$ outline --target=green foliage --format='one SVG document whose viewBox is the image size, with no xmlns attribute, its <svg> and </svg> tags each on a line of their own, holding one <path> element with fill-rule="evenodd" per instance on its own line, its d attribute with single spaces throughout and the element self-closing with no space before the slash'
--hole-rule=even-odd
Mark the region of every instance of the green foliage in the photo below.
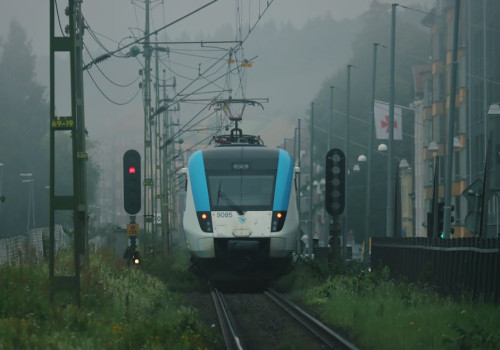
<svg viewBox="0 0 500 350">
<path fill-rule="evenodd" d="M 216 339 L 210 329 L 200 323 L 197 310 L 189 307 L 182 306 L 180 296 L 172 292 L 164 282 L 135 266 L 127 267 L 121 259 L 117 260 L 113 255 L 102 252 L 91 256 L 90 266 L 82 271 L 82 307 L 76 307 L 65 293 L 57 293 L 54 304 L 49 304 L 47 291 L 48 275 L 47 265 L 40 265 L 13 267 L 0 267 L 0 349 L 164 349 L 209 349 Z M 172 260 L 171 266 L 178 264 Z"/>
<path fill-rule="evenodd" d="M 271 284 L 273 288 L 281 292 L 288 292 L 291 290 L 297 290 L 301 291 L 306 289 L 312 285 L 316 285 L 326 278 L 330 272 L 327 265 L 319 263 L 317 260 L 313 260 L 306 256 L 298 256 L 292 263 L 292 267 L 290 271 Z"/>
<path fill-rule="evenodd" d="M 498 349 L 500 345 L 500 336 L 497 331 L 496 333 L 486 329 L 473 318 L 467 318 L 464 324 L 454 323 L 448 325 L 455 331 L 453 336 L 444 335 L 444 344 L 450 349 L 458 349 L 462 350 L 474 349 L 489 350 Z M 461 315 L 466 314 L 466 310 L 461 310 Z M 498 329 L 496 324 L 493 331 Z"/>
<path fill-rule="evenodd" d="M 8 317 L 19 319 L 27 318 L 32 320 L 35 318 L 39 321 L 46 319 L 49 310 L 48 303 L 38 302 L 32 304 L 26 301 L 41 301 L 44 295 L 47 295 L 47 289 L 45 283 L 48 278 L 48 268 L 41 266 L 33 269 L 26 266 L 14 267 L 7 266 L 1 268 L 0 279 L 0 318 Z"/>
<path fill-rule="evenodd" d="M 178 247 L 169 253 L 169 255 L 165 257 L 153 257 L 152 259 L 148 259 L 142 267 L 149 273 L 155 276 L 161 280 L 166 284 L 169 290 L 180 293 L 187 292 L 194 290 L 203 290 L 206 286 L 206 282 L 193 273 L 187 273 L 190 266 L 190 254 L 184 246 L 181 248 Z"/>
<path fill-rule="evenodd" d="M 441 297 L 429 287 L 413 284 L 399 283 L 392 281 L 387 268 L 371 272 L 365 269 L 348 267 L 341 274 L 332 272 L 325 278 L 319 278 L 316 267 L 310 261 L 299 263 L 290 275 L 285 276 L 287 289 L 293 299 L 305 305 L 326 322 L 341 330 L 361 348 L 376 349 L 500 349 L 500 338 L 497 333 L 500 322 L 500 305 L 483 302 L 474 303 L 467 300 L 459 302 Z M 277 284 L 284 283 L 282 278 Z"/>
</svg>

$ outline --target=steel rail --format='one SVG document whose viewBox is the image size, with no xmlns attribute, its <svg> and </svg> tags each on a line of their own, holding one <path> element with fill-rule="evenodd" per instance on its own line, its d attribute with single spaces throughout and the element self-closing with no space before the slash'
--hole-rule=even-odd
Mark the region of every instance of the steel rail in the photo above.
<svg viewBox="0 0 500 350">
<path fill-rule="evenodd" d="M 228 350 L 232 350 L 235 349 L 240 350 L 244 350 L 239 333 L 237 329 L 233 318 L 228 308 L 225 300 L 223 296 L 217 288 L 210 286 L 210 291 L 216 310 L 219 321 L 221 327 L 221 331 Z"/>
<path fill-rule="evenodd" d="M 287 300 L 275 291 L 271 289 L 268 289 L 263 293 L 310 331 L 314 334 L 331 349 L 338 349 L 339 347 L 351 350 L 360 350 L 357 347 L 339 334 L 331 329 L 315 318 L 288 300 Z"/>
</svg>

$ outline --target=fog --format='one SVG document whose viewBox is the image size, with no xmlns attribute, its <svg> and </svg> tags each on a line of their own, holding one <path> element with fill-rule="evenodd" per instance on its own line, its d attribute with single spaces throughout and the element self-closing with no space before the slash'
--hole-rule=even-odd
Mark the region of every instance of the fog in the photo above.
<svg viewBox="0 0 500 350">
<path fill-rule="evenodd" d="M 212 40 L 234 40 L 237 35 L 237 15 L 236 4 L 240 5 L 239 12 L 243 36 L 248 32 L 249 23 L 258 25 L 243 47 L 246 58 L 256 57 L 253 66 L 246 74 L 247 97 L 269 98 L 269 103 L 264 105 L 264 112 L 258 111 L 254 121 L 249 112 L 245 121 L 250 132 L 262 134 L 267 144 L 276 145 L 293 133 L 293 126 L 285 126 L 280 136 L 274 131 L 258 130 L 264 125 L 281 126 L 289 120 L 294 124 L 298 117 L 303 117 L 309 103 L 318 91 L 323 80 L 348 61 L 351 50 L 348 40 L 340 43 L 322 40 L 327 34 L 317 41 L 315 47 L 323 49 L 305 55 L 303 51 L 307 43 L 292 36 L 279 38 L 280 42 L 270 42 L 262 29 L 272 25 L 281 28 L 286 27 L 300 31 L 314 19 L 331 19 L 337 21 L 355 18 L 368 10 L 371 0 L 275 0 L 264 14 L 266 1 L 240 1 L 220 0 L 159 33 L 158 40 L 200 40 L 208 38 Z M 140 37 L 144 26 L 144 2 L 112 0 L 108 1 L 87 0 L 82 2 L 82 10 L 88 24 L 108 50 L 115 50 L 119 41 L 122 45 L 131 41 L 130 36 Z M 34 54 L 38 57 L 37 66 L 38 79 L 44 85 L 48 87 L 49 1 L 18 0 L 0 2 L 0 36 L 5 37 L 11 19 L 16 19 L 25 29 L 31 41 Z M 87 74 L 85 93 L 87 127 L 91 137 L 97 140 L 108 139 L 110 132 L 115 131 L 116 121 L 109 122 L 110 116 L 120 116 L 120 120 L 140 120 L 134 127 L 141 128 L 142 103 L 140 95 L 125 107 L 115 106 L 99 93 Z M 152 1 L 151 30 L 159 28 L 210 2 L 197 0 L 177 1 Z M 99 66 L 112 81 L 125 86 L 136 78 L 142 63 L 142 59 L 128 61 L 112 58 Z M 115 102 L 123 103 L 137 92 L 137 84 L 129 88 L 121 88 L 109 83 L 93 66 L 89 71 L 105 94 Z M 174 68 L 177 78 L 177 91 L 190 82 L 188 78 L 183 82 L 179 76 L 193 77 L 203 59 L 190 60 L 185 56 L 172 58 L 180 65 Z M 105 52 L 86 31 L 84 39 L 92 57 L 96 57 Z M 189 119 L 197 110 L 181 105 L 181 118 Z M 297 51 L 287 50 L 288 57 L 282 57 L 276 61 L 280 48 L 292 46 Z M 344 36 L 350 39 L 355 33 L 347 30 L 341 34 L 331 33 L 332 37 Z M 58 1 L 61 21 L 65 21 L 63 10 L 66 6 L 63 1 Z M 61 88 L 57 93 L 61 101 L 65 96 L 66 88 Z M 85 62 L 92 60 L 86 52 Z M 302 55 L 302 60 L 289 59 Z M 220 57 L 220 53 L 212 53 L 212 57 Z M 286 76 L 286 83 L 278 84 Z M 429 0 L 419 4 L 433 3 Z M 191 45 L 190 49 L 200 49 Z M 412 3 L 407 0 L 399 3 Z M 262 71 L 270 73 L 263 76 Z M 263 17 L 258 20 L 259 12 Z M 314 37 L 305 40 L 314 41 Z M 263 82 L 264 78 L 272 82 Z"/>
<path fill-rule="evenodd" d="M 169 98 L 180 92 L 185 99 L 172 116 L 184 131 L 180 136 L 184 140 L 183 151 L 203 140 L 198 147 L 205 147 L 216 128 L 223 126 L 222 119 L 215 116 L 208 102 L 214 98 L 242 97 L 260 99 L 263 108 L 248 106 L 243 116 L 242 128 L 244 133 L 261 135 L 266 145 L 277 146 L 286 138 L 292 138 L 298 117 L 307 120 L 310 102 L 317 96 L 326 80 L 345 67 L 352 57 L 352 41 L 363 26 L 363 16 L 370 8 L 371 0 L 307 0 L 241 1 L 219 0 L 151 37 L 151 41 L 168 42 L 169 54 L 160 52 L 157 73 L 153 54 L 151 93 L 154 107 L 156 76 L 160 85 L 164 80 L 168 86 L 165 92 Z M 116 50 L 143 36 L 145 24 L 144 2 L 111 0 L 107 1 L 88 0 L 82 2 L 82 11 L 86 20 L 84 62 L 88 67 L 84 74 L 86 128 L 88 132 L 89 156 L 101 166 L 101 177 L 108 187 L 119 189 L 121 157 L 126 150 L 134 148 L 142 153 L 144 146 L 144 113 L 141 87 L 144 58 L 141 53 L 136 57 L 126 57 L 130 48 L 120 51 Z M 14 2 L 0 1 L 0 38 L 5 41 L 11 20 L 16 20 L 26 32 L 36 59 L 36 80 L 47 88 L 49 84 L 49 1 L 18 0 Z M 211 1 L 152 1 L 150 31 L 154 31 L 209 3 Z M 56 57 L 56 110 L 58 115 L 69 115 L 69 58 L 59 53 Z M 232 41 L 245 39 L 244 44 L 236 54 L 238 63 L 247 58 L 251 63 L 251 67 L 237 69 L 225 63 L 231 47 L 236 47 L 236 42 L 207 44 L 212 41 Z M 59 17 L 55 30 L 58 36 L 67 23 L 67 18 L 64 14 L 65 2 L 58 0 Z M 117 54 L 97 64 L 91 64 L 94 59 L 109 51 L 113 51 Z M 434 0 L 418 1 L 419 6 L 432 6 Z M 180 41 L 206 42 L 204 44 L 175 44 Z M 114 195 L 100 192 L 101 197 Z M 398 2 L 412 4 L 411 0 Z M 175 92 L 172 86 L 175 78 Z M 48 87 L 45 94 L 48 101 Z"/>
</svg>

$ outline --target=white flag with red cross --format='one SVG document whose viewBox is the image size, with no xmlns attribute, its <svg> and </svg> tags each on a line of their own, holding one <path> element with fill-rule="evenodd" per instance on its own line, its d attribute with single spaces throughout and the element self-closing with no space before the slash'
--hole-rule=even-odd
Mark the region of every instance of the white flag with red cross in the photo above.
<svg viewBox="0 0 500 350">
<path fill-rule="evenodd" d="M 379 101 L 375 101 L 374 106 L 374 119 L 376 134 L 376 139 L 389 139 L 389 104 L 385 102 Z M 393 136 L 394 140 L 402 140 L 402 108 L 394 106 L 394 121 Z"/>
</svg>

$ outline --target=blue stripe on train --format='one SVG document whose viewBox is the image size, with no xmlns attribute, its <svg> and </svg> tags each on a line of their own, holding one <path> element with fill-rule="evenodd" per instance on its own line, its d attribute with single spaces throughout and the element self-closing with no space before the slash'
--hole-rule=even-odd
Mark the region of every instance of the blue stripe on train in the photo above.
<svg viewBox="0 0 500 350">
<path fill-rule="evenodd" d="M 294 166 L 292 159 L 288 153 L 283 150 L 279 150 L 279 156 L 277 174 L 276 179 L 274 199 L 273 204 L 273 211 L 287 211 L 289 203 Z"/>
<path fill-rule="evenodd" d="M 189 177 L 192 189 L 195 208 L 196 211 L 210 211 L 210 205 L 209 201 L 208 190 L 205 173 L 205 168 L 202 154 L 202 150 L 198 150 L 190 157 L 188 163 Z"/>
</svg>

